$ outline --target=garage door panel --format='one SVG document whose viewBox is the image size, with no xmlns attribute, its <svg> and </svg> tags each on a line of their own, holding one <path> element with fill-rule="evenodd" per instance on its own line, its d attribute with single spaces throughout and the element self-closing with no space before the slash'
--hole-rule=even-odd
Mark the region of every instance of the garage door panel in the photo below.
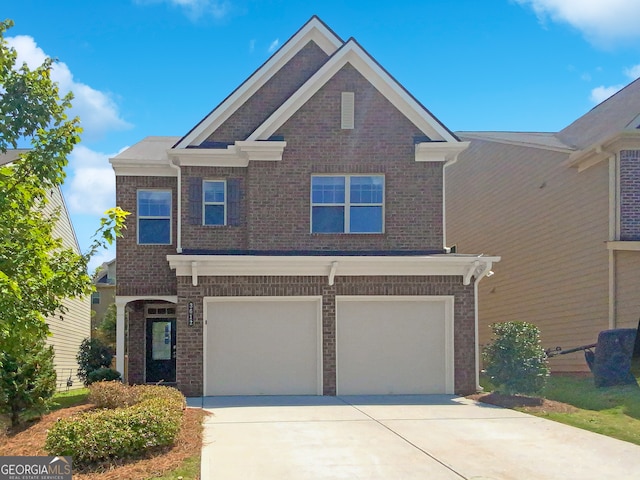
<svg viewBox="0 0 640 480">
<path fill-rule="evenodd" d="M 393 300 L 388 298 L 371 300 L 360 298 L 337 299 L 337 384 L 339 394 L 410 394 L 447 393 L 448 385 L 447 350 L 447 301 L 404 299 Z"/>
<path fill-rule="evenodd" d="M 318 394 L 319 378 L 319 299 L 294 301 L 245 299 L 230 301 L 213 301 L 208 306 L 206 381 L 207 395 L 259 395 Z"/>
</svg>

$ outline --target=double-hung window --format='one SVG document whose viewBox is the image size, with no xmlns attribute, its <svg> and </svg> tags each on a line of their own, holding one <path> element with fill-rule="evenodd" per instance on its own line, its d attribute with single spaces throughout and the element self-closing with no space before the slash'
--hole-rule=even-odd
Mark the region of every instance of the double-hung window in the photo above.
<svg viewBox="0 0 640 480">
<path fill-rule="evenodd" d="M 171 220 L 172 198 L 171 190 L 137 190 L 138 244 L 171 244 Z"/>
<path fill-rule="evenodd" d="M 203 180 L 203 225 L 226 225 L 226 182 L 223 180 Z"/>
<path fill-rule="evenodd" d="M 384 175 L 348 175 L 334 176 L 316 175 L 311 178 L 311 233 L 382 233 L 384 228 Z"/>
</svg>

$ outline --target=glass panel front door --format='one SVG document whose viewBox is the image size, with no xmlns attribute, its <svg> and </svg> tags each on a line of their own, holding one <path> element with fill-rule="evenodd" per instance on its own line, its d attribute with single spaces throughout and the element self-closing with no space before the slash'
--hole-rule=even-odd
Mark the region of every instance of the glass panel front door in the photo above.
<svg viewBox="0 0 640 480">
<path fill-rule="evenodd" d="M 167 383 L 174 383 L 176 380 L 176 319 L 170 319 L 154 318 L 152 319 L 147 319 L 146 338 L 146 383 L 153 383 L 162 382 Z"/>
</svg>

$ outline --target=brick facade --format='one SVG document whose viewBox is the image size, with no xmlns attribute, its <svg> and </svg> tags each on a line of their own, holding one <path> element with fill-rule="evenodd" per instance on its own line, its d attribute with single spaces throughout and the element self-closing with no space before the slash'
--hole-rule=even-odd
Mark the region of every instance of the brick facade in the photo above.
<svg viewBox="0 0 640 480">
<path fill-rule="evenodd" d="M 443 162 L 415 162 L 415 139 L 425 135 L 348 62 L 274 133 L 288 142 L 281 161 L 251 161 L 247 167 L 181 166 L 182 190 L 181 242 L 183 250 L 364 251 L 440 251 L 443 246 Z M 464 287 L 460 276 L 386 276 L 336 277 L 334 286 L 328 286 L 327 277 L 303 276 L 268 277 L 260 276 L 198 277 L 198 286 L 193 286 L 191 277 L 178 277 L 170 270 L 166 257 L 177 253 L 177 179 L 172 177 L 116 176 L 118 205 L 132 213 L 123 238 L 118 240 L 118 295 L 142 299 L 129 304 L 129 382 L 144 382 L 145 339 L 144 296 L 177 295 L 176 379 L 178 388 L 187 396 L 201 395 L 203 391 L 203 298 L 245 296 L 322 296 L 323 393 L 330 396 L 336 394 L 336 295 L 454 295 L 454 391 L 463 394 L 475 391 L 475 302 L 473 284 Z M 310 234 L 310 191 L 312 174 L 339 174 L 383 174 L 385 178 L 384 234 Z M 230 143 L 244 139 L 267 118 L 327 61 L 328 57 L 315 43 L 310 42 L 209 136 L 206 142 Z M 205 179 L 240 180 L 240 221 L 238 225 L 204 226 L 189 219 L 189 202 L 195 200 L 190 187 Z M 136 192 L 142 188 L 159 188 L 172 190 L 172 245 L 137 245 Z M 341 93 L 355 91 L 355 129 L 341 129 Z M 188 302 L 195 304 L 194 325 L 187 325 Z"/>
<path fill-rule="evenodd" d="M 203 395 L 203 297 L 266 296 L 322 296 L 323 391 L 325 395 L 336 395 L 335 297 L 345 295 L 455 295 L 454 312 L 454 341 L 455 393 L 465 394 L 475 391 L 475 357 L 469 353 L 475 351 L 473 285 L 464 286 L 460 277 L 373 276 L 361 277 L 337 277 L 334 286 L 328 286 L 326 277 L 202 277 L 198 286 L 193 286 L 189 277 L 178 277 L 177 334 L 177 386 L 187 396 Z M 135 302 L 129 314 L 129 382 L 142 383 L 145 345 L 145 320 L 142 302 Z M 194 325 L 187 325 L 187 306 L 188 302 L 195 302 Z"/>
<path fill-rule="evenodd" d="M 640 241 L 640 150 L 624 150 L 620 152 L 620 240 L 627 241 Z"/>
<path fill-rule="evenodd" d="M 116 251 L 119 266 L 117 274 L 118 278 L 116 289 L 116 295 L 123 296 L 146 295 L 176 295 L 176 279 L 166 260 L 166 255 L 176 253 L 175 241 L 177 228 L 176 178 L 164 177 L 116 176 L 116 195 L 118 206 L 131 213 L 126 222 L 126 229 L 123 233 L 123 237 L 117 240 Z M 172 245 L 138 245 L 137 238 L 137 193 L 138 189 L 167 189 L 172 191 Z"/>
</svg>

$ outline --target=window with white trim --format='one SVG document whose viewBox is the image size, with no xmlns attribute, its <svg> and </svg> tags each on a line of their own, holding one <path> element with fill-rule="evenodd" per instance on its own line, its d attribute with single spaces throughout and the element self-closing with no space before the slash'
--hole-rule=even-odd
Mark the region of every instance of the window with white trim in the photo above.
<svg viewBox="0 0 640 480">
<path fill-rule="evenodd" d="M 138 244 L 159 244 L 166 245 L 171 244 L 171 222 L 172 194 L 170 190 L 138 190 L 137 195 L 137 216 Z"/>
<path fill-rule="evenodd" d="M 311 179 L 311 233 L 384 233 L 384 175 L 314 175 Z"/>
<path fill-rule="evenodd" d="M 226 182 L 223 180 L 204 180 L 202 189 L 203 209 L 203 225 L 226 225 L 226 199 L 227 195 L 226 190 Z"/>
</svg>

